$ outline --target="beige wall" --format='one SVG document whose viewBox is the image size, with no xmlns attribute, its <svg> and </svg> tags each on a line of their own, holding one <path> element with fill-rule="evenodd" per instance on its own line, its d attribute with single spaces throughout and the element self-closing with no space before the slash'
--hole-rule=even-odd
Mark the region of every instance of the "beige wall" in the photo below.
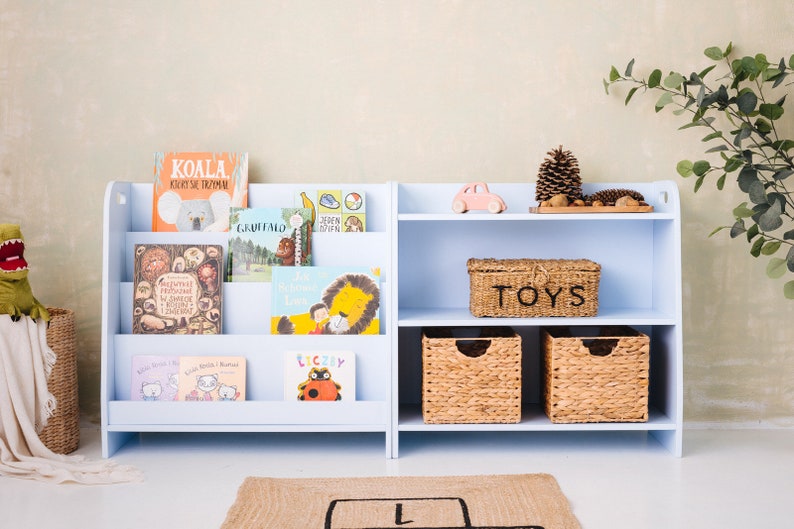
<svg viewBox="0 0 794 529">
<path fill-rule="evenodd" d="M 678 178 L 674 170 L 677 160 L 702 156 L 700 137 L 675 131 L 680 122 L 668 112 L 655 116 L 649 96 L 624 109 L 621 96 L 605 96 L 601 81 L 613 63 L 622 69 L 632 56 L 638 60 L 634 71 L 648 73 L 652 68 L 698 70 L 710 64 L 701 50 L 733 41 L 741 53 L 766 52 L 773 60 L 793 53 L 794 4 L 787 0 L 756 2 L 747 0 L 503 1 L 95 1 L 0 0 L 0 221 L 22 224 L 34 291 L 45 304 L 74 308 L 79 324 L 81 406 L 88 417 L 98 419 L 100 332 L 102 202 L 105 185 L 112 180 L 151 181 L 154 150 L 248 150 L 251 182 L 318 181 L 463 181 L 474 179 L 533 183 L 546 151 L 561 143 L 578 157 L 585 182 L 624 182 L 672 179 L 680 184 L 683 200 L 683 242 L 686 420 L 690 423 L 794 426 L 794 302 L 782 299 L 782 282 L 765 278 L 765 261 L 750 258 L 747 246 L 723 235 L 707 239 L 713 227 L 732 222 L 730 210 L 743 199 L 737 191 L 691 193 L 692 182 Z M 792 137 L 794 110 L 783 125 Z"/>
</svg>

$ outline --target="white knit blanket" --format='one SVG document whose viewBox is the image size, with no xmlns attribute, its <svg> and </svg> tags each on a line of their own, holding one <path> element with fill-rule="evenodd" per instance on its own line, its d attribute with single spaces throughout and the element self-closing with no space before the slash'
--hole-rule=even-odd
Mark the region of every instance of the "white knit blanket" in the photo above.
<svg viewBox="0 0 794 529">
<path fill-rule="evenodd" d="M 55 454 L 40 441 L 38 434 L 46 425 L 57 404 L 53 396 L 47 389 L 47 379 L 56 360 L 56 355 L 46 342 L 46 323 L 40 319 L 35 321 L 26 315 L 16 322 L 3 313 L 0 317 L 0 475 L 38 480 L 56 483 L 71 482 L 90 484 L 100 484 L 141 481 L 142 474 L 133 467 L 118 465 L 110 460 L 89 460 L 83 456 Z"/>
</svg>

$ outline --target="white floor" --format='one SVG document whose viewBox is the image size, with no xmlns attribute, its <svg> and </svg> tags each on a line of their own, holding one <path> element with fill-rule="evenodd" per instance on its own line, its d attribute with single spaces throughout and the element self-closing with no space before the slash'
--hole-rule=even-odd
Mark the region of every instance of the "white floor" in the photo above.
<svg viewBox="0 0 794 529">
<path fill-rule="evenodd" d="M 222 434 L 149 434 L 126 445 L 112 458 L 120 463 L 134 465 L 146 473 L 142 484 L 100 486 L 52 485 L 12 478 L 0 478 L 0 527 L 27 529 L 162 528 L 188 529 L 219 528 L 242 480 L 249 475 L 281 477 L 486 474 L 546 472 L 555 476 L 584 529 L 600 529 L 794 527 L 794 430 L 686 430 L 684 437 L 684 458 L 675 458 L 643 434 L 609 433 L 574 437 L 542 433 L 400 435 L 400 459 L 386 460 L 382 434 Z M 95 428 L 83 429 L 79 453 L 95 459 L 100 455 L 99 435 Z"/>
</svg>

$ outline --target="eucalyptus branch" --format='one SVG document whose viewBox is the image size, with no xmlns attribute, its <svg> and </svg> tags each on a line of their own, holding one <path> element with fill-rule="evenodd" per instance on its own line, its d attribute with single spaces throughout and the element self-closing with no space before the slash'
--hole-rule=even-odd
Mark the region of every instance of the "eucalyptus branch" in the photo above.
<svg viewBox="0 0 794 529">
<path fill-rule="evenodd" d="M 715 183 L 718 190 L 723 190 L 728 175 L 735 175 L 736 185 L 749 199 L 733 208 L 734 225 L 717 227 L 711 235 L 728 228 L 732 238 L 744 237 L 750 245 L 750 254 L 754 257 L 769 256 L 767 275 L 772 278 L 782 277 L 786 273 L 794 274 L 794 193 L 788 189 L 785 180 L 794 174 L 794 139 L 781 139 L 777 122 L 784 114 L 785 95 L 774 102 L 766 89 L 786 90 L 793 82 L 789 77 L 794 71 L 794 54 L 786 62 L 783 58 L 776 64 L 769 62 L 764 54 L 732 58 L 733 47 L 730 43 L 725 50 L 717 47 L 706 48 L 704 54 L 717 63 L 687 76 L 675 71 L 663 76 L 661 69 L 654 69 L 645 79 L 633 76 L 634 59 L 628 62 L 623 75 L 612 65 L 608 78 L 603 81 L 606 94 L 615 85 L 622 83 L 631 86 L 623 102 L 627 106 L 637 92 L 656 92 L 660 95 L 655 104 L 656 113 L 670 106 L 676 115 L 687 115 L 691 119 L 678 130 L 701 127 L 709 131 L 700 141 L 712 145 L 704 152 L 711 156 L 719 155 L 719 164 L 713 164 L 707 159 L 679 161 L 675 169 L 683 177 L 695 176 L 694 192 L 698 191 L 709 175 L 718 175 Z M 708 75 L 721 64 L 728 70 L 714 81 L 707 81 Z M 794 279 L 784 284 L 784 296 L 794 300 Z M 788 248 L 785 258 L 774 256 L 784 248 Z"/>
</svg>

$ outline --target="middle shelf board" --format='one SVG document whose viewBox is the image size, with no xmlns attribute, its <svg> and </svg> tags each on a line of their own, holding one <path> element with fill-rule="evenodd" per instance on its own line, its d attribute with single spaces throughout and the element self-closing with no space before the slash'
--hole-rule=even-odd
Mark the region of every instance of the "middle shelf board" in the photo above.
<svg viewBox="0 0 794 529">
<path fill-rule="evenodd" d="M 398 312 L 398 326 L 403 327 L 432 326 L 555 326 L 563 325 L 570 326 L 643 325 L 673 325 L 677 323 L 675 315 L 652 309 L 636 308 L 610 308 L 600 307 L 597 316 L 568 318 L 554 317 L 520 318 L 502 318 L 474 317 L 467 308 L 423 308 L 400 308 Z"/>
</svg>

